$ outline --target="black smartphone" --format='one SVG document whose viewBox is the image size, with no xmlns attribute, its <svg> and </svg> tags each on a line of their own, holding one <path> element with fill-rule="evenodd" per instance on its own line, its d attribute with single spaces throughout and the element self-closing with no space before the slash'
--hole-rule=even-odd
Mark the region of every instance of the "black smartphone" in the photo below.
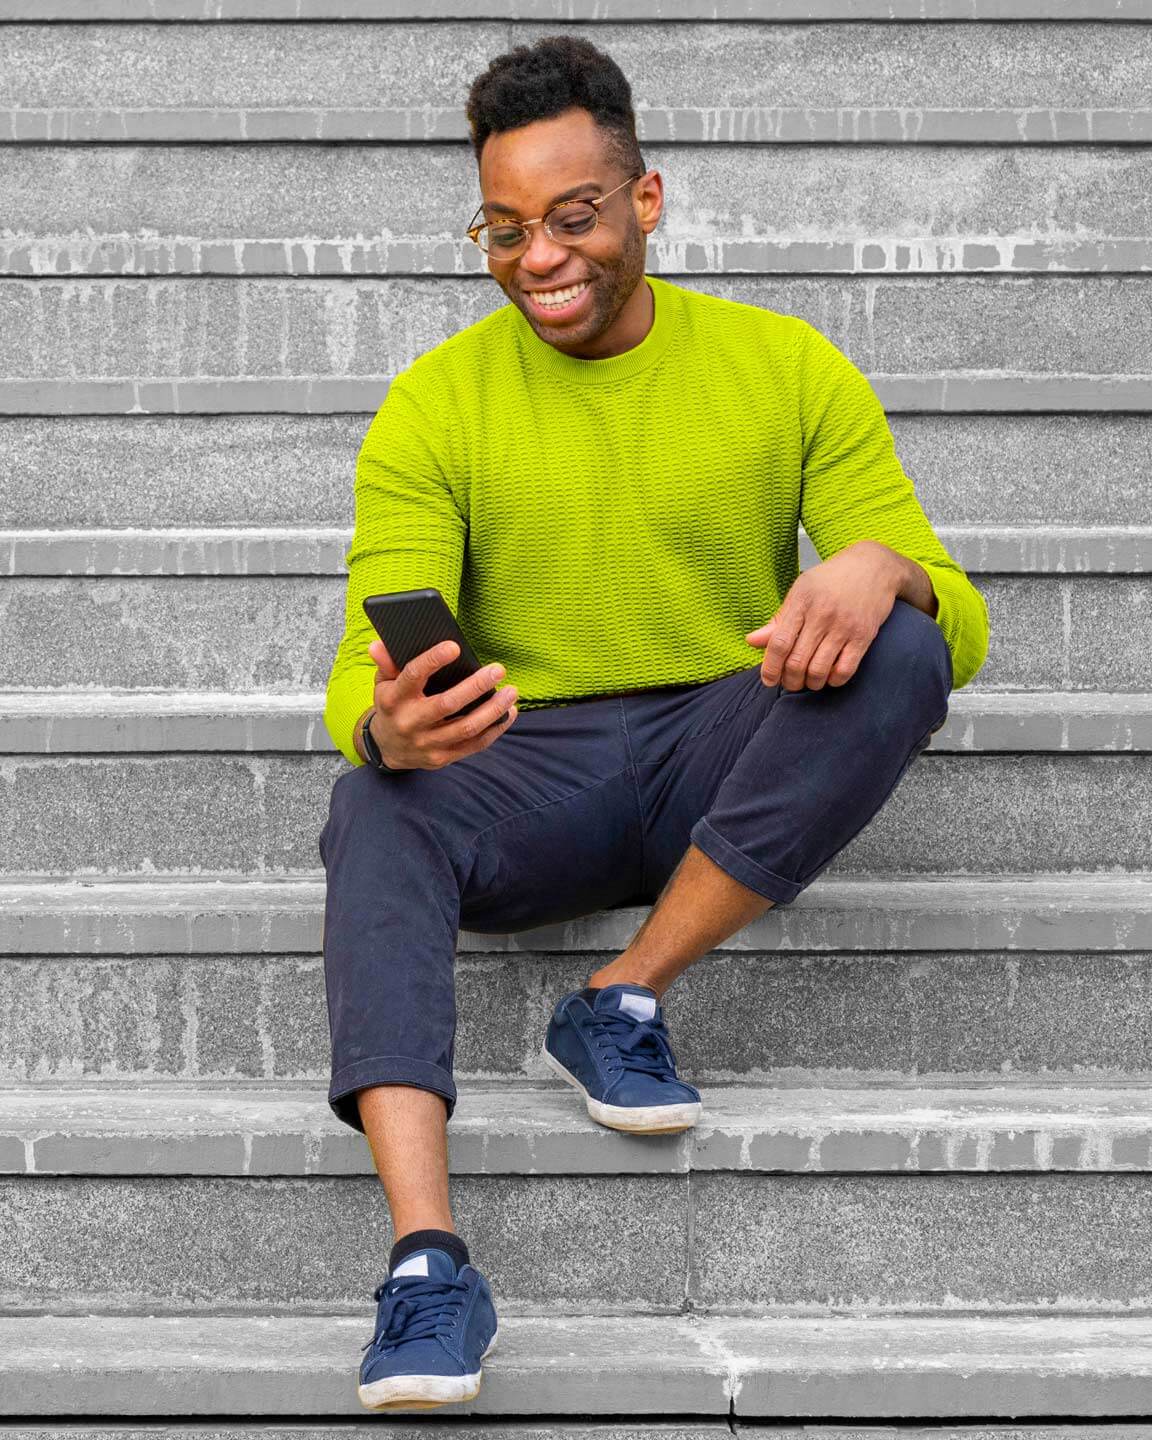
<svg viewBox="0 0 1152 1440">
<path fill-rule="evenodd" d="M 452 639 L 459 647 L 459 654 L 428 677 L 423 690 L 426 695 L 442 693 L 456 685 L 482 667 L 441 593 L 434 587 L 420 589 L 369 596 L 362 600 L 364 611 L 385 644 L 398 669 L 437 644 Z M 452 714 L 463 715 L 485 703 L 497 692 L 492 688 L 468 702 Z"/>
</svg>

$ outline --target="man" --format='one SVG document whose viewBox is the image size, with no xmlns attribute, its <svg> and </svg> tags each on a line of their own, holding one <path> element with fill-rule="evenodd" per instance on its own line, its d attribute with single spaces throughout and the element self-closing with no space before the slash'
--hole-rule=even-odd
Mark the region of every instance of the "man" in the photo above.
<svg viewBox="0 0 1152 1440">
<path fill-rule="evenodd" d="M 544 1040 L 544 1063 L 579 1091 L 594 1121 L 643 1136 L 695 1125 L 702 1097 L 678 1076 L 659 1000 L 680 972 L 775 904 L 789 904 L 869 821 L 946 718 L 949 692 L 971 680 L 988 653 L 985 602 L 937 539 L 896 456 L 883 409 L 863 374 L 816 329 L 798 318 L 692 291 L 645 274 L 646 242 L 662 216 L 662 180 L 639 156 L 629 84 L 611 59 L 582 38 L 550 37 L 497 58 L 471 88 L 467 110 L 484 202 L 469 231 L 510 303 L 421 356 L 393 382 L 358 455 L 345 630 L 329 682 L 325 724 L 352 767 L 337 779 L 320 847 L 328 878 L 324 944 L 332 1043 L 332 1110 L 367 1136 L 392 1214 L 395 1242 L 359 1380 L 362 1403 L 377 1410 L 472 1399 L 497 1327 L 491 1293 L 452 1223 L 445 1125 L 455 1105 L 453 964 L 458 929 L 509 933 L 625 904 L 655 904 L 628 948 L 556 1003 Z M 444 641 L 398 670 L 362 613 L 364 595 L 427 587 L 443 593 L 484 667 L 440 696 L 423 693 L 427 680 L 458 652 Z M 797 525 L 803 523 L 823 562 L 798 576 Z M 510 682 L 463 717 L 454 713 L 507 675 Z"/>
</svg>

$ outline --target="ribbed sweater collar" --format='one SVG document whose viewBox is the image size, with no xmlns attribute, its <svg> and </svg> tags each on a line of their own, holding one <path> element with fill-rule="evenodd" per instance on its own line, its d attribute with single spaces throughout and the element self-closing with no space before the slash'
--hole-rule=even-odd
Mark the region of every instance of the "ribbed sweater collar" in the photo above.
<svg viewBox="0 0 1152 1440">
<path fill-rule="evenodd" d="M 529 364 L 543 374 L 575 384 L 596 386 L 630 379 L 648 369 L 665 354 L 678 328 L 681 317 L 681 299 L 676 287 L 658 277 L 646 275 L 645 279 L 653 293 L 654 319 L 648 333 L 640 343 L 619 355 L 600 359 L 586 359 L 567 355 L 540 338 L 517 306 L 509 302 L 515 316 L 521 345 Z"/>
</svg>

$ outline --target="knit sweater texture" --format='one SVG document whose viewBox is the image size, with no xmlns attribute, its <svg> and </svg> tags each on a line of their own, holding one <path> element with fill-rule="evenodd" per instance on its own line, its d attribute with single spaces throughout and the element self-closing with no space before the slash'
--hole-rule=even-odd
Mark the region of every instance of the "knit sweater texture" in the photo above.
<svg viewBox="0 0 1152 1440">
<path fill-rule="evenodd" d="M 798 527 L 802 524 L 822 561 L 856 541 L 873 539 L 922 564 L 930 579 L 958 690 L 972 679 L 988 655 L 989 621 L 985 600 L 938 539 L 898 458 L 883 407 L 864 374 L 815 327 L 798 317 L 690 290 L 649 274 L 655 320 L 642 342 L 620 355 L 598 360 L 575 359 L 543 341 L 511 301 L 419 357 L 393 380 L 356 456 L 354 530 L 346 561 L 345 625 L 327 685 L 324 721 L 334 744 L 353 765 L 364 764 L 353 745 L 354 722 L 372 706 L 377 670 L 366 648 L 377 636 L 361 605 L 366 595 L 434 586 L 441 592 L 482 664 L 501 663 L 522 711 L 620 691 L 707 682 L 759 664 L 764 652 L 743 637 L 772 618 L 799 572 Z"/>
</svg>

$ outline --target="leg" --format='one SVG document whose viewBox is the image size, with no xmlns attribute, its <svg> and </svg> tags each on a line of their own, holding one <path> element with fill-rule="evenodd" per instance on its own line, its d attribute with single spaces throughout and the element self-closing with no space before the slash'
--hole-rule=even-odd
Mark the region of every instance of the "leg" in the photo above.
<svg viewBox="0 0 1152 1440">
<path fill-rule="evenodd" d="M 660 996 L 684 969 L 767 911 L 774 902 L 749 889 L 725 872 L 698 847 L 691 843 L 654 907 L 624 952 L 615 960 L 591 974 L 587 985 L 601 987 L 623 981 L 647 986 Z"/>
<path fill-rule="evenodd" d="M 789 904 L 871 819 L 945 717 L 952 679 L 950 657 L 939 625 L 924 613 L 899 599 L 851 679 L 843 686 L 793 692 L 764 690 L 758 670 L 751 679 L 764 693 L 735 712 L 727 724 L 752 723 L 752 732 L 706 813 L 691 827 L 691 842 L 650 915 L 624 952 L 588 979 L 596 987 L 624 981 L 646 985 L 660 995 L 684 969 L 775 904 Z M 699 771 L 705 739 L 686 753 L 685 772 Z M 675 816 L 678 807 L 663 802 L 663 812 Z"/>
<path fill-rule="evenodd" d="M 503 933 L 590 913 L 622 900 L 638 886 L 639 823 L 617 704 L 594 703 L 521 713 L 514 727 L 491 747 L 441 771 L 383 778 L 366 766 L 343 772 L 333 786 L 329 817 L 319 841 L 327 875 L 324 954 L 332 1048 L 331 1106 L 336 1115 L 365 1134 L 389 1202 L 396 1240 L 416 1230 L 454 1230 L 449 1200 L 446 1125 L 457 1102 L 452 1070 L 456 1020 L 454 970 L 458 928 Z"/>
</svg>

